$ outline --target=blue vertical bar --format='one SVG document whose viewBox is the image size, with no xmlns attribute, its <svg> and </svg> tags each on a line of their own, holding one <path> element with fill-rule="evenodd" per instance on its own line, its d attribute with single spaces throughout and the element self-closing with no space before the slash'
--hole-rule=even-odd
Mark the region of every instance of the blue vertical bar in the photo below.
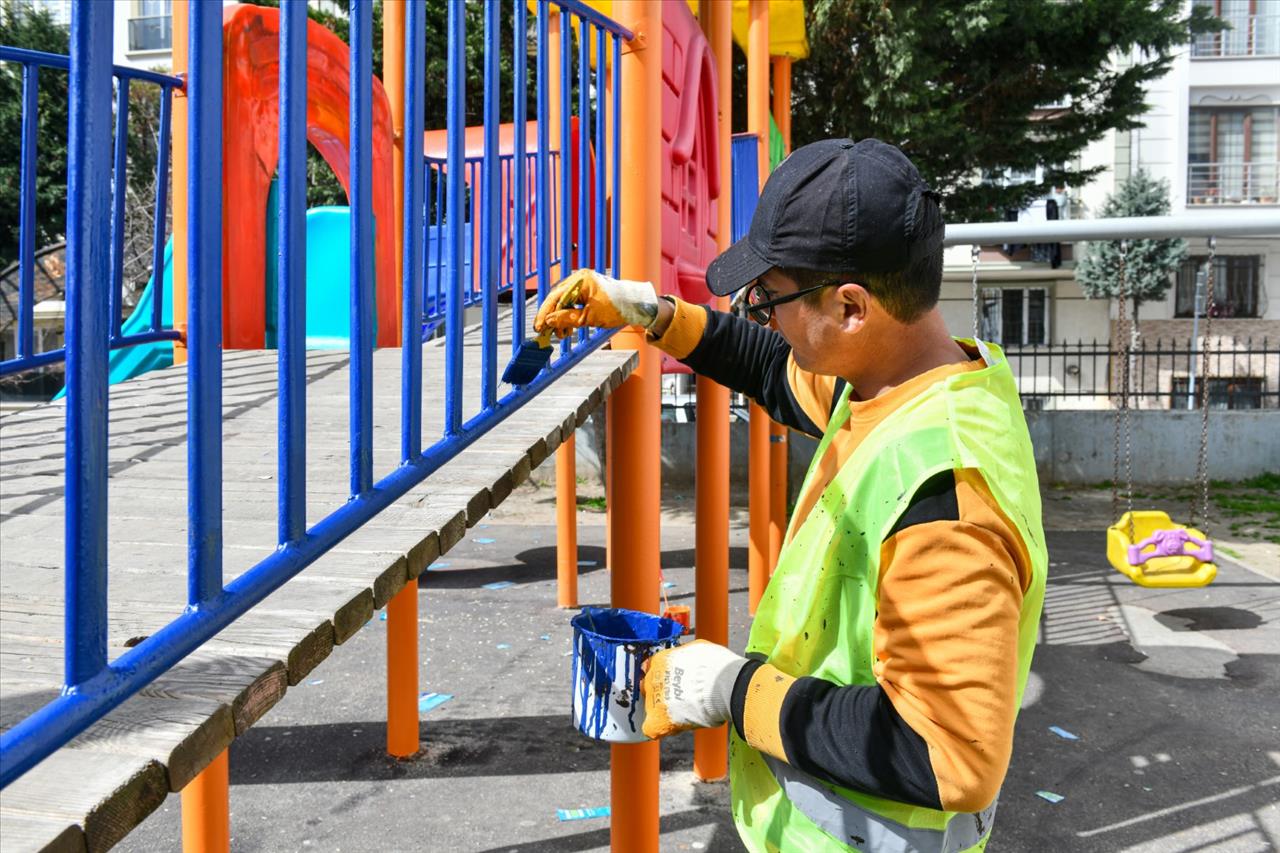
<svg viewBox="0 0 1280 853">
<path fill-rule="evenodd" d="M 576 267 L 585 268 L 591 266 L 590 237 L 590 189 L 589 170 L 591 163 L 589 87 L 590 75 L 590 52 L 591 29 L 587 21 L 580 19 L 578 85 L 579 114 L 578 141 L 578 189 L 579 193 Z"/>
<path fill-rule="evenodd" d="M 151 269 L 153 277 L 151 330 L 156 332 L 162 328 L 164 299 L 163 274 L 166 232 L 170 137 L 171 133 L 171 118 L 172 86 L 162 86 L 159 93 L 160 99 L 158 151 L 155 208 L 152 243 L 153 249 Z"/>
<path fill-rule="evenodd" d="M 419 458 L 422 448 L 422 309 L 423 263 L 423 215 L 424 173 L 423 94 L 425 59 L 425 6 L 421 3 L 410 3 L 406 12 L 404 93 L 405 121 L 403 244 L 402 391 L 401 457 L 404 462 Z"/>
<path fill-rule="evenodd" d="M 620 254 L 621 212 L 620 193 L 621 189 L 620 174 L 620 164 L 622 124 L 621 101 L 621 37 L 613 35 L 612 95 L 613 136 L 612 140 L 613 162 L 612 178 L 613 182 L 611 223 L 612 227 L 611 268 L 611 275 L 616 278 L 620 275 Z"/>
<path fill-rule="evenodd" d="M 447 28 L 447 163 L 446 170 L 447 188 L 446 216 L 450 253 L 450 269 L 446 315 L 446 342 L 445 435 L 457 433 L 462 424 L 463 322 L 463 308 L 466 249 L 464 241 L 465 216 L 464 207 L 465 172 L 464 159 L 465 109 L 465 4 L 451 1 L 448 5 Z"/>
<path fill-rule="evenodd" d="M 349 407 L 350 441 L 350 488 L 353 495 L 362 494 L 372 486 L 372 393 L 373 295 L 372 197 L 372 117 L 372 0 L 350 0 L 350 173 L 351 229 L 350 392 Z"/>
<path fill-rule="evenodd" d="M 572 108 L 572 33 L 570 15 L 567 10 L 562 9 L 560 14 L 561 52 L 560 84 L 561 92 L 561 113 L 559 175 L 561 206 L 560 218 L 561 258 L 561 275 L 565 276 L 576 267 L 573 260 L 572 156 L 571 122 Z"/>
<path fill-rule="evenodd" d="M 221 443 L 222 327 L 222 10 L 220 2 L 190 3 L 188 100 L 189 104 L 188 175 L 188 357 L 188 605 L 194 608 L 220 594 L 222 589 L 222 448 Z"/>
<path fill-rule="evenodd" d="M 73 6 L 70 43 L 67 227 L 67 260 L 66 379 L 69 403 L 66 422 L 65 545 L 65 683 L 70 686 L 88 680 L 106 666 L 107 608 L 107 423 L 109 327 L 104 309 L 110 277 L 109 238 L 110 234 L 112 6 L 86 3 Z"/>
<path fill-rule="evenodd" d="M 124 227 L 124 211 L 126 196 L 126 182 L 128 127 L 128 101 L 129 79 L 121 76 L 116 81 L 117 86 L 112 193 L 111 284 L 109 295 L 109 311 L 110 335 L 113 342 L 120 336 L 122 322 Z"/>
<path fill-rule="evenodd" d="M 38 125 L 38 90 L 39 68 L 33 64 L 23 64 L 23 96 L 21 138 L 21 161 L 19 255 L 19 307 L 17 319 L 17 357 L 28 357 L 34 353 L 34 252 L 35 240 L 36 170 L 38 155 L 37 129 Z"/>
<path fill-rule="evenodd" d="M 278 539 L 280 545 L 299 540 L 305 534 L 306 456 L 306 355 L 305 347 L 306 289 L 306 125 L 307 19 L 305 3 L 286 3 L 280 9 L 279 142 L 279 200 L 277 212 L 277 293 L 279 414 L 278 427 Z"/>
<path fill-rule="evenodd" d="M 537 86 L 536 95 L 538 148 L 535 163 L 536 188 L 535 195 L 536 230 L 538 267 L 537 272 L 537 288 L 539 305 L 550 290 L 551 243 L 551 227 L 549 158 L 550 136 L 549 93 L 554 81 L 550 81 L 548 52 L 550 11 L 547 0 L 539 0 L 537 7 Z"/>
<path fill-rule="evenodd" d="M 512 0 L 514 7 L 513 34 L 514 38 L 513 173 L 512 177 L 514 204 L 511 218 L 513 243 L 512 311 L 513 315 L 513 351 L 518 350 L 525 336 L 525 310 L 527 274 L 525 230 L 527 222 L 527 166 L 525 150 L 527 115 L 527 24 L 525 0 Z"/>
<path fill-rule="evenodd" d="M 595 221 L 594 257 L 593 268 L 601 272 L 605 272 L 606 244 L 605 226 L 606 194 L 606 109 L 606 68 L 608 64 L 606 50 L 606 34 L 604 28 L 598 28 L 596 34 L 596 53 L 597 61 L 594 85 L 595 101 L 595 149 L 596 154 L 595 185 L 595 196 L 596 202 L 593 206 Z"/>
<path fill-rule="evenodd" d="M 483 182 L 480 275 L 483 313 L 481 335 L 482 363 L 481 392 L 483 410 L 491 409 L 496 404 L 498 376 L 497 372 L 498 278 L 500 274 L 501 205 L 502 199 L 500 150 L 499 146 L 501 55 L 500 4 L 491 1 L 485 7 L 484 126 Z"/>
</svg>

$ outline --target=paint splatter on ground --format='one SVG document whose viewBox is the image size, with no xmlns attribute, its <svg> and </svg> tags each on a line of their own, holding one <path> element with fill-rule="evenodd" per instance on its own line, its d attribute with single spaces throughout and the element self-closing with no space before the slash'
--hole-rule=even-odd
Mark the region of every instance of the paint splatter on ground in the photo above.
<svg viewBox="0 0 1280 853">
<path fill-rule="evenodd" d="M 500 650 L 506 650 L 511 648 L 511 644 L 507 643 L 500 643 L 495 647 Z"/>
<path fill-rule="evenodd" d="M 496 540 L 492 538 L 485 538 L 483 537 L 474 539 L 473 542 L 481 545 L 492 544 L 496 542 Z"/>
<path fill-rule="evenodd" d="M 499 581 L 482 585 L 484 589 L 495 590 L 500 590 L 515 586 L 514 582 L 510 581 Z"/>
<path fill-rule="evenodd" d="M 1051 803 L 1056 804 L 1061 802 L 1065 799 L 1065 795 L 1058 794 L 1050 791 L 1042 790 L 1036 792 L 1037 796 Z"/>
<path fill-rule="evenodd" d="M 436 570 L 446 568 L 450 566 L 450 562 L 446 561 L 436 561 L 431 564 L 426 568 L 429 570 Z"/>
<path fill-rule="evenodd" d="M 1049 726 L 1049 731 L 1063 739 L 1075 741 L 1075 740 L 1079 740 L 1079 736 L 1058 726 Z"/>
<path fill-rule="evenodd" d="M 425 713 L 445 703 L 453 698 L 453 694 L 445 694 L 433 692 L 428 692 L 420 694 L 418 709 L 420 713 Z"/>
<path fill-rule="evenodd" d="M 560 821 L 569 821 L 605 817 L 609 817 L 611 813 L 611 807 L 606 806 L 602 807 L 571 809 L 557 809 L 557 816 Z"/>
</svg>

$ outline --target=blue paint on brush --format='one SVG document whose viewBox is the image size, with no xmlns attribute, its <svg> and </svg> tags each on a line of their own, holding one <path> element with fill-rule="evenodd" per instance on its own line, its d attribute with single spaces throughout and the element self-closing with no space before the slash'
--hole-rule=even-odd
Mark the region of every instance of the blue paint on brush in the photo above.
<svg viewBox="0 0 1280 853">
<path fill-rule="evenodd" d="M 628 706 L 628 723 L 633 734 L 637 731 L 635 714 L 642 701 L 640 690 L 643 663 L 658 650 L 675 645 L 682 633 L 682 626 L 674 620 L 638 611 L 586 607 L 570 622 L 574 629 L 573 666 L 578 679 L 575 685 L 577 713 L 574 724 L 585 734 L 599 740 L 609 723 L 609 710 L 616 684 L 620 695 L 619 702 Z M 616 673 L 618 648 L 623 647 L 629 665 L 625 673 Z"/>
</svg>

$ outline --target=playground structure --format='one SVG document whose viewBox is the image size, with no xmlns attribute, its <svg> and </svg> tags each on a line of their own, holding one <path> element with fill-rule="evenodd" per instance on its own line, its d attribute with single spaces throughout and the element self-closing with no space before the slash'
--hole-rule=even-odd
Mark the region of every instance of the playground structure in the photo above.
<svg viewBox="0 0 1280 853">
<path fill-rule="evenodd" d="M 416 577 L 553 450 L 557 451 L 560 605 L 576 606 L 572 428 L 607 397 L 609 545 L 613 605 L 656 613 L 659 607 L 658 356 L 637 329 L 570 339 L 537 381 L 517 389 L 497 381 L 503 363 L 527 335 L 526 291 L 540 296 L 566 267 L 587 265 L 697 299 L 701 266 L 727 244 L 741 198 L 729 200 L 730 34 L 740 28 L 748 52 L 748 118 L 759 186 L 767 172 L 771 65 L 774 119 L 788 140 L 789 64 L 803 40 L 771 51 L 770 20 L 793 21 L 797 2 L 701 2 L 697 28 L 685 4 L 632 0 L 588 4 L 574 0 L 514 1 L 515 33 L 535 32 L 536 73 L 528 80 L 525 37 L 514 38 L 512 121 L 502 123 L 498 4 L 485 5 L 484 129 L 464 126 L 465 22 L 461 4 L 448 4 L 448 130 L 432 137 L 422 129 L 425 10 L 420 2 L 387 6 L 383 80 L 373 77 L 370 2 L 352 2 L 350 47 L 317 33 L 299 2 L 276 12 L 199 3 L 174 5 L 175 76 L 115 69 L 121 92 L 135 78 L 161 87 L 163 141 L 172 128 L 175 206 L 170 265 L 165 265 L 164 202 L 159 198 L 151 296 L 139 326 L 124 327 L 119 267 L 121 132 L 112 158 L 110 4 L 77 3 L 69 59 L 4 48 L 0 59 L 24 65 L 23 274 L 29 278 L 36 89 L 41 68 L 71 73 L 67 347 L 39 354 L 31 346 L 29 288 L 20 311 L 19 357 L 0 366 L 7 373 L 67 360 L 67 401 L 0 423 L 5 445 L 4 598 L 28 633 L 15 638 L 36 664 L 4 672 L 0 832 L 36 849 L 62 842 L 107 848 L 173 790 L 184 790 L 184 842 L 190 850 L 227 848 L 227 745 L 384 604 L 388 629 L 388 752 L 406 758 L 419 751 Z M 727 642 L 728 392 L 699 377 L 696 625 L 700 638 Z M 314 280 L 306 271 L 305 146 L 310 139 L 339 174 L 350 198 L 345 273 L 348 325 L 338 350 L 307 353 Z M 752 409 L 750 584 L 753 605 L 763 591 L 785 520 L 785 441 Z M 612 745 L 614 850 L 658 850 L 658 743 Z M 108 351 L 171 340 L 175 365 L 109 391 Z M 724 729 L 697 732 L 693 769 L 704 780 L 725 775 Z M 71 767 L 89 778 L 82 796 L 52 813 L 35 794 L 55 787 Z M 1006 241 L 1016 224 L 949 228 L 948 242 Z M 1253 214 L 1242 224 L 1215 216 L 1216 233 L 1275 233 L 1276 215 Z M 227 57 L 265 57 L 266 64 L 223 74 Z M 276 217 L 267 212 L 273 173 L 280 176 Z M 1127 222 L 1125 236 L 1146 236 L 1152 222 Z M 185 602 L 174 567 L 187 560 Z M 528 117 L 524 95 L 533 84 L 537 107 Z M 41 451 L 64 441 L 64 461 Z M 65 503 L 45 501 L 52 479 Z M 65 582 L 65 610 L 49 605 Z M 117 93 L 116 129 L 128 98 Z M 188 518 L 169 518 L 186 499 Z"/>
</svg>

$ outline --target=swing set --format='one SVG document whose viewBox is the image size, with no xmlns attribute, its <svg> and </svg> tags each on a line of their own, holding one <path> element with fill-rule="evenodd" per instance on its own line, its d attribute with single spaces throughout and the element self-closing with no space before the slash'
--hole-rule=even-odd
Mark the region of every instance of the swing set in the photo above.
<svg viewBox="0 0 1280 853">
<path fill-rule="evenodd" d="M 1162 510 L 1137 510 L 1133 509 L 1132 434 L 1130 421 L 1131 367 L 1134 347 L 1133 328 L 1126 311 L 1128 241 L 1121 241 L 1118 288 L 1118 317 L 1115 359 L 1120 371 L 1119 401 L 1116 407 L 1112 488 L 1112 516 L 1118 518 L 1107 530 L 1107 557 L 1112 567 L 1140 586 L 1155 588 L 1191 588 L 1207 586 L 1217 576 L 1213 542 L 1196 524 L 1196 500 L 1199 496 L 1201 525 L 1208 526 L 1209 482 L 1207 466 L 1208 430 L 1208 391 L 1200 392 L 1201 427 L 1196 478 L 1197 489 L 1191 500 L 1187 525 L 1179 524 Z M 980 247 L 976 242 L 971 251 L 972 277 L 973 333 L 976 341 L 981 334 L 981 295 L 979 284 Z M 1205 309 L 1205 340 L 1209 337 L 1213 313 L 1215 240 L 1210 237 Z M 1121 447 L 1123 451 L 1125 512 L 1120 514 Z M 1200 377 L 1207 377 L 1209 366 L 1208 346 L 1203 349 Z"/>
</svg>

